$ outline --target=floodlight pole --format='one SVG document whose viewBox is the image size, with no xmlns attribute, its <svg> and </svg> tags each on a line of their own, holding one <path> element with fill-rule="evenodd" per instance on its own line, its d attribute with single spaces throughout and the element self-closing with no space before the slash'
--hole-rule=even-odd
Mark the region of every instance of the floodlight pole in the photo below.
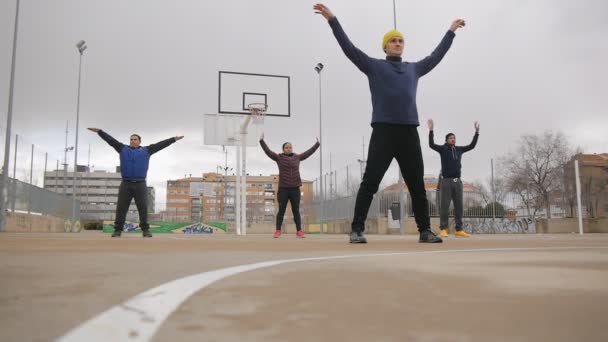
<svg viewBox="0 0 608 342">
<path fill-rule="evenodd" d="M 8 173 L 10 157 L 10 150 L 13 109 L 14 81 L 15 77 L 16 53 L 18 37 L 18 26 L 20 2 L 21 1 L 17 0 L 16 5 L 13 38 L 12 47 L 11 66 L 9 86 L 8 108 L 7 113 L 5 139 L 5 148 L 2 172 L 2 180 L 0 183 L 0 232 L 5 231 L 6 225 L 6 217 L 8 198 L 8 186 L 9 180 Z"/>
</svg>

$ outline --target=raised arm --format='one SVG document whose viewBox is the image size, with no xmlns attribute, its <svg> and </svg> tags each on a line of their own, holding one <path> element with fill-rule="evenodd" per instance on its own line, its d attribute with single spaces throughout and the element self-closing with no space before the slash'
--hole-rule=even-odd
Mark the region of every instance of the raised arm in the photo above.
<svg viewBox="0 0 608 342">
<path fill-rule="evenodd" d="M 371 69 L 371 58 L 356 47 L 354 45 L 350 40 L 344 31 L 335 15 L 331 11 L 328 7 L 322 4 L 317 4 L 313 6 L 315 13 L 322 15 L 328 22 L 340 46 L 344 53 L 355 65 L 360 70 L 366 74 Z"/>
<path fill-rule="evenodd" d="M 445 34 L 443 38 L 439 44 L 431 54 L 420 61 L 416 63 L 416 68 L 419 76 L 423 76 L 429 72 L 438 65 L 445 55 L 450 48 L 452 43 L 455 36 L 455 32 L 457 29 L 465 26 L 465 21 L 461 19 L 457 19 L 452 23 L 450 28 Z"/>
<path fill-rule="evenodd" d="M 182 139 L 184 137 L 182 136 L 178 136 L 167 139 L 161 141 L 150 145 L 145 148 L 147 148 L 150 155 L 152 155 L 167 147 L 177 141 Z"/>
<path fill-rule="evenodd" d="M 320 145 L 320 143 L 317 138 L 317 142 L 309 149 L 301 154 L 298 155 L 299 160 L 302 161 L 306 159 L 312 155 L 319 147 Z"/>
<path fill-rule="evenodd" d="M 273 160 L 276 161 L 278 160 L 278 155 L 269 148 L 265 142 L 263 137 L 263 135 L 259 141 L 262 148 L 267 156 Z"/>
<path fill-rule="evenodd" d="M 88 130 L 89 130 L 96 133 L 119 153 L 121 153 L 120 152 L 124 145 L 102 130 L 97 128 L 88 128 Z"/>
<path fill-rule="evenodd" d="M 438 152 L 440 152 L 440 146 L 435 144 L 434 141 L 434 133 L 433 128 L 434 130 L 434 123 L 432 119 L 429 119 L 427 122 L 429 129 L 429 147 L 434 150 Z"/>
<path fill-rule="evenodd" d="M 479 123 L 477 122 L 476 121 L 474 125 L 475 129 L 475 134 L 472 141 L 469 145 L 463 147 L 463 152 L 467 152 L 475 148 L 476 145 L 478 140 L 479 134 Z"/>
</svg>

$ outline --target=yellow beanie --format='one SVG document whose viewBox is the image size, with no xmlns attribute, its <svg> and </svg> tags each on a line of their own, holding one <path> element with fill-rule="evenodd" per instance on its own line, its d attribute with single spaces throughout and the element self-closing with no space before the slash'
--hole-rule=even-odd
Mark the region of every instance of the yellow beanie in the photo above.
<svg viewBox="0 0 608 342">
<path fill-rule="evenodd" d="M 403 36 L 401 32 L 396 30 L 392 30 L 388 32 L 384 35 L 384 36 L 382 44 L 382 48 L 384 51 L 389 40 L 395 37 L 399 37 L 403 39 Z"/>
</svg>

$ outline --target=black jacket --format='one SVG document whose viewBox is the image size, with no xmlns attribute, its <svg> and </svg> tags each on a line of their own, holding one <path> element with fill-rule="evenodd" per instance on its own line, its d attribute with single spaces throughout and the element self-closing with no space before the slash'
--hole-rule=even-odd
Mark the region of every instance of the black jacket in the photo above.
<svg viewBox="0 0 608 342">
<path fill-rule="evenodd" d="M 430 130 L 429 135 L 429 144 L 430 148 L 438 152 L 441 158 L 442 176 L 445 178 L 461 178 L 461 164 L 462 154 L 471 150 L 474 149 L 478 141 L 479 133 L 476 132 L 472 141 L 468 146 L 459 146 L 449 145 L 446 143 L 443 145 L 436 145 L 434 142 L 434 135 L 433 130 Z"/>
</svg>

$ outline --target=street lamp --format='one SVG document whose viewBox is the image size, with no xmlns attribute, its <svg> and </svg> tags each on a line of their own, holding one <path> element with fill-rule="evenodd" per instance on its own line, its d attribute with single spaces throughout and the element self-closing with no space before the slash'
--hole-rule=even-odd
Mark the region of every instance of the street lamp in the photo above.
<svg viewBox="0 0 608 342">
<path fill-rule="evenodd" d="M 75 224 L 76 220 L 76 191 L 77 169 L 78 144 L 79 128 L 79 118 L 80 102 L 81 80 L 81 75 L 82 57 L 84 52 L 87 48 L 86 42 L 84 40 L 80 40 L 76 45 L 76 47 L 79 53 L 79 61 L 78 80 L 77 97 L 76 120 L 74 155 L 73 193 L 72 204 L 72 224 Z"/>
<path fill-rule="evenodd" d="M 70 151 L 74 150 L 74 146 L 67 147 L 67 145 L 64 149 L 64 161 L 63 166 L 64 164 L 63 181 L 63 195 L 66 196 L 67 192 L 67 173 L 68 169 L 67 158 L 67 152 Z"/>
<path fill-rule="evenodd" d="M 323 180 L 323 168 L 322 166 L 323 162 L 323 158 L 322 127 L 322 92 L 321 73 L 324 67 L 323 63 L 318 63 L 314 68 L 318 75 L 318 79 L 319 87 L 318 85 L 319 93 L 319 142 L 321 143 L 319 151 L 320 151 L 320 167 L 319 171 L 320 193 L 321 198 L 320 200 L 319 213 L 320 235 L 323 231 L 323 207 L 324 203 Z"/>
</svg>

